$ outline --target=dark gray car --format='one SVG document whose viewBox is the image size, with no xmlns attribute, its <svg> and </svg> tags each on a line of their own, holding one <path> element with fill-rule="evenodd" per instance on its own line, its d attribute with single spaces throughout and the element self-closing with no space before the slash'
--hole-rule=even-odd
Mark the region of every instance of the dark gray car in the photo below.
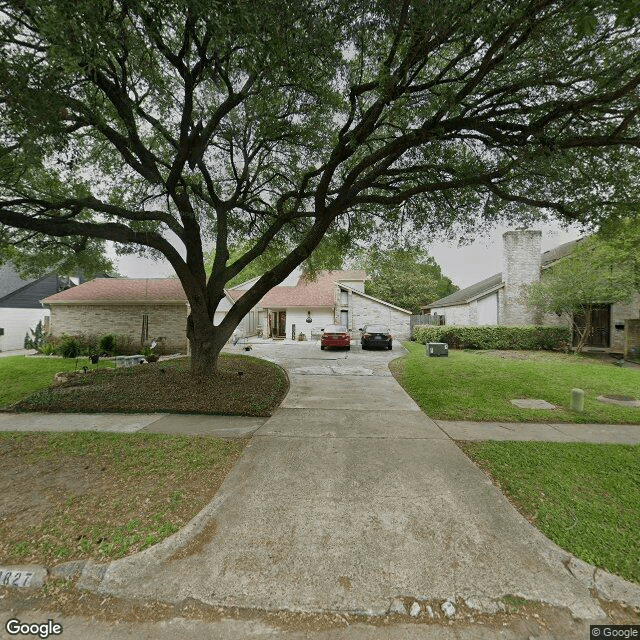
<svg viewBox="0 0 640 640">
<path fill-rule="evenodd" d="M 362 349 L 367 349 L 371 347 L 380 347 L 392 350 L 392 337 L 389 327 L 385 325 L 371 324 L 359 329 L 362 333 L 361 341 Z"/>
</svg>

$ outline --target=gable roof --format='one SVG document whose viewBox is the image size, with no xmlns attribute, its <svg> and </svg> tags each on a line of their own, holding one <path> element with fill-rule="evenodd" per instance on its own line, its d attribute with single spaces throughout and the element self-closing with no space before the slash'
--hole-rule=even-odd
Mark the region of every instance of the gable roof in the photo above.
<svg viewBox="0 0 640 640">
<path fill-rule="evenodd" d="M 441 299 L 435 301 L 427 305 L 423 305 L 420 309 L 430 309 L 436 307 L 441 307 L 452 306 L 460 304 L 466 304 L 474 300 L 490 294 L 504 286 L 502 275 L 502 271 L 484 280 L 469 286 Z M 569 255 L 576 245 L 584 239 L 582 238 L 562 244 L 541 254 L 541 268 L 544 269 L 548 268 L 557 261 Z"/>
<path fill-rule="evenodd" d="M 133 279 L 111 278 L 97 278 L 69 289 L 50 296 L 42 300 L 43 304 L 88 304 L 139 303 L 187 303 L 187 298 L 179 279 Z"/>
<path fill-rule="evenodd" d="M 270 308 L 303 307 L 331 307 L 335 304 L 334 283 L 342 281 L 364 281 L 366 277 L 366 272 L 359 270 L 351 271 L 320 271 L 314 280 L 299 279 L 296 286 L 277 286 L 270 290 L 260 301 L 261 306 Z"/>
<path fill-rule="evenodd" d="M 105 304 L 128 303 L 156 303 L 165 304 L 187 302 L 187 297 L 178 279 L 143 279 L 98 278 L 53 295 L 42 300 L 43 304 Z M 366 273 L 360 270 L 353 271 L 319 271 L 315 280 L 307 280 L 300 278 L 295 286 L 277 286 L 267 292 L 260 302 L 260 306 L 272 308 L 279 307 L 332 307 L 334 303 L 334 283 L 342 280 L 351 281 L 365 281 Z M 229 300 L 237 301 L 246 291 L 242 289 L 229 289 L 225 291 Z"/>
<path fill-rule="evenodd" d="M 330 307 L 335 305 L 334 284 L 344 281 L 366 281 L 366 272 L 362 270 L 319 271 L 314 280 L 307 280 L 303 278 L 299 278 L 295 286 L 280 285 L 273 288 L 265 294 L 258 304 L 264 308 L 309 307 L 307 308 Z M 234 300 L 239 299 L 246 291 L 235 288 L 226 291 Z M 350 289 L 347 285 L 343 287 Z"/>
<path fill-rule="evenodd" d="M 35 279 L 23 279 L 14 267 L 12 263 L 8 262 L 0 266 L 0 298 L 3 298 L 9 294 L 25 286 Z"/>
<path fill-rule="evenodd" d="M 398 311 L 406 313 L 412 316 L 412 311 L 405 309 L 399 307 L 383 300 L 374 297 L 365 293 L 352 288 L 344 284 L 340 284 L 341 287 L 350 291 L 354 294 L 376 302 L 388 307 L 392 308 Z"/>
</svg>

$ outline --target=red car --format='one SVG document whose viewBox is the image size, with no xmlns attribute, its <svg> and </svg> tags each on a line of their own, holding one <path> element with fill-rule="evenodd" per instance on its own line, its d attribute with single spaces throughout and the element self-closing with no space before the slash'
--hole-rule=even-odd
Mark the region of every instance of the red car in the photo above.
<svg viewBox="0 0 640 640">
<path fill-rule="evenodd" d="M 327 347 L 343 347 L 350 351 L 350 334 L 349 334 L 346 326 L 340 325 L 331 325 L 324 328 L 321 338 L 321 350 L 323 350 Z"/>
</svg>

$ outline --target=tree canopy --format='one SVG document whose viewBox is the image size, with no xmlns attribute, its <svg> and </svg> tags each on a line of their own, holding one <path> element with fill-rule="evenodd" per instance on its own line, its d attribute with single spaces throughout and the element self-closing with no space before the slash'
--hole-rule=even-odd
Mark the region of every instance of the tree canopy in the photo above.
<svg viewBox="0 0 640 640">
<path fill-rule="evenodd" d="M 408 247 L 383 250 L 375 247 L 366 251 L 364 256 L 357 262 L 357 266 L 365 270 L 369 278 L 365 283 L 365 293 L 384 300 L 402 308 L 409 310 L 416 314 L 420 313 L 420 307 L 457 291 L 458 289 L 448 277 L 442 275 L 441 269 L 433 257 L 419 247 L 406 246 Z"/>
<path fill-rule="evenodd" d="M 487 3 L 476 0 L 277 0 L 126 0 L 2 0 L 0 8 L 0 243 L 31 255 L 96 257 L 104 240 L 115 241 L 119 251 L 142 251 L 168 258 L 191 304 L 188 328 L 194 372 L 207 373 L 233 329 L 254 304 L 324 243 L 338 251 L 383 232 L 394 236 L 460 232 L 502 219 L 523 223 L 547 215 L 598 226 L 604 220 L 637 215 L 640 84 L 639 23 L 634 0 L 612 3 L 602 0 L 512 0 Z M 237 301 L 217 328 L 211 325 L 225 285 L 273 245 L 284 248 L 279 260 Z M 207 274 L 204 246 L 214 245 L 215 258 Z M 244 254 L 230 256 L 229 246 L 243 246 Z"/>
<path fill-rule="evenodd" d="M 635 261 L 623 250 L 597 236 L 591 236 L 578 244 L 569 255 L 550 267 L 544 274 L 540 282 L 530 285 L 528 303 L 544 312 L 555 313 L 559 315 L 565 314 L 572 323 L 574 333 L 577 337 L 577 350 L 581 351 L 587 341 L 591 328 L 591 313 L 594 306 L 603 303 L 608 304 L 630 300 L 637 286 Z"/>
</svg>

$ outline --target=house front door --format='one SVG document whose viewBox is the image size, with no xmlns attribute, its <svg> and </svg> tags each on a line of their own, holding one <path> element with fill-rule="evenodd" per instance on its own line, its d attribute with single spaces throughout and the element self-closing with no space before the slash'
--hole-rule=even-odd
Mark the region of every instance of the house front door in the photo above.
<svg viewBox="0 0 640 640">
<path fill-rule="evenodd" d="M 282 338 L 286 337 L 286 311 L 277 311 L 272 313 L 272 336 Z"/>
<path fill-rule="evenodd" d="M 586 346 L 593 347 L 609 348 L 610 344 L 610 327 L 611 305 L 602 304 L 593 306 L 591 312 L 591 329 L 587 339 Z M 586 319 L 584 315 L 575 317 L 575 324 L 581 328 L 585 326 Z M 573 341 L 574 347 L 578 342 L 578 335 L 574 333 Z"/>
</svg>

